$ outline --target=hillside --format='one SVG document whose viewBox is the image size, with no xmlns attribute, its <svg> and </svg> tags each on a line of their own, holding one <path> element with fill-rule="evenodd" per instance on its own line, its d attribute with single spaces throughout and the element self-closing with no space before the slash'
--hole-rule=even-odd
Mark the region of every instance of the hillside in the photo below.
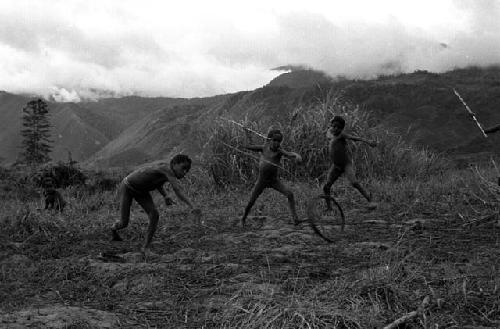
<svg viewBox="0 0 500 329">
<path fill-rule="evenodd" d="M 51 137 L 54 142 L 54 148 L 51 156 L 55 159 L 67 159 L 69 150 L 74 159 L 79 160 L 87 157 L 95 152 L 110 141 L 116 134 L 119 129 L 114 123 L 105 117 L 98 113 L 94 113 L 81 108 L 80 104 L 66 103 L 49 103 L 50 121 L 53 127 Z M 0 151 L 2 163 L 11 163 L 15 161 L 20 151 L 21 140 L 20 131 L 21 127 L 22 109 L 32 98 L 0 92 Z"/>
<path fill-rule="evenodd" d="M 167 156 L 173 151 L 183 150 L 193 154 L 199 153 L 208 136 L 207 131 L 217 126 L 219 117 L 236 120 L 248 119 L 261 122 L 264 126 L 288 124 L 292 113 L 300 114 L 310 109 L 311 105 L 321 103 L 332 97 L 337 97 L 340 102 L 349 102 L 357 104 L 372 115 L 374 125 L 382 125 L 401 134 L 405 140 L 436 151 L 467 159 L 492 152 L 499 137 L 495 136 L 485 139 L 466 112 L 463 105 L 453 93 L 453 87 L 459 92 L 485 126 L 500 123 L 500 69 L 496 67 L 482 68 L 472 67 L 439 74 L 423 71 L 381 77 L 371 80 L 330 79 L 320 72 L 295 69 L 276 78 L 263 87 L 255 90 L 206 98 L 188 99 L 131 97 L 102 99 L 96 102 L 66 103 L 48 103 L 51 110 L 55 142 L 53 156 L 55 160 L 66 159 L 69 149 L 74 159 L 90 166 L 114 166 L 133 165 Z M 30 100 L 26 97 L 0 93 L 0 150 L 3 163 L 14 161 L 18 152 L 20 119 L 20 109 Z"/>
<path fill-rule="evenodd" d="M 417 144 L 454 155 L 494 151 L 496 136 L 492 136 L 485 140 L 480 131 L 466 111 L 463 105 L 454 93 L 453 89 L 457 90 L 469 106 L 476 114 L 480 122 L 486 127 L 500 122 L 500 113 L 497 109 L 500 105 L 500 68 L 493 67 L 485 69 L 473 68 L 452 71 L 442 74 L 435 74 L 421 71 L 410 74 L 379 78 L 377 80 L 352 83 L 345 87 L 345 96 L 370 111 L 376 120 L 390 127 L 396 128 L 406 139 Z"/>
<path fill-rule="evenodd" d="M 276 87 L 281 86 L 286 86 L 292 88 L 308 88 L 315 85 L 320 84 L 328 83 L 333 81 L 333 79 L 324 73 L 310 69 L 296 69 L 292 68 L 291 72 L 284 73 L 275 78 L 269 82 L 268 86 Z"/>
<path fill-rule="evenodd" d="M 206 99 L 191 100 L 185 99 L 163 98 L 122 97 L 124 98 L 107 98 L 95 102 L 65 103 L 48 102 L 51 123 L 53 128 L 51 137 L 54 141 L 54 147 L 50 157 L 55 161 L 62 160 L 67 160 L 70 151 L 73 159 L 77 161 L 84 161 L 97 152 L 131 126 L 139 122 L 149 115 L 161 109 L 169 108 L 178 104 L 188 104 L 194 102 L 204 103 Z M 20 150 L 21 140 L 20 132 L 22 113 L 22 109 L 33 97 L 15 95 L 0 91 L 0 164 L 13 163 L 17 158 Z"/>
<path fill-rule="evenodd" d="M 117 140 L 107 145 L 100 153 L 102 161 L 109 158 L 114 166 L 126 163 L 118 161 L 121 154 L 131 152 L 129 157 L 135 154 L 134 149 L 139 149 L 147 155 L 140 155 L 145 159 L 154 158 L 168 153 L 165 146 L 159 154 L 157 144 L 142 141 L 160 139 L 163 145 L 174 146 L 173 150 L 188 150 L 195 154 L 199 152 L 204 142 L 193 137 L 205 130 L 218 124 L 216 119 L 220 117 L 236 120 L 249 120 L 261 122 L 263 126 L 287 124 L 293 112 L 301 113 L 310 109 L 311 105 L 323 102 L 330 97 L 336 97 L 342 102 L 351 102 L 360 105 L 361 109 L 371 114 L 374 125 L 382 125 L 401 134 L 405 140 L 456 158 L 474 159 L 478 155 L 482 155 L 495 151 L 494 144 L 498 137 L 494 136 L 484 139 L 462 104 L 453 92 L 454 87 L 476 113 L 480 121 L 486 126 L 500 121 L 500 112 L 495 111 L 500 104 L 500 70 L 494 67 L 485 69 L 473 68 L 457 70 L 442 74 L 436 74 L 420 71 L 409 74 L 382 77 L 367 81 L 342 79 L 334 81 L 314 80 L 314 86 L 295 88 L 303 78 L 305 73 L 300 71 L 287 73 L 276 79 L 264 87 L 255 90 L 228 95 L 195 113 L 188 107 L 184 107 L 185 115 L 168 121 L 169 112 L 158 112 L 144 119 L 144 122 L 121 134 Z M 166 129 L 160 138 L 158 132 L 153 134 L 158 128 L 148 130 L 140 128 L 153 123 L 181 126 L 183 119 L 185 124 L 189 123 L 190 138 L 183 138 L 179 129 Z M 180 110 L 186 105 L 179 105 Z"/>
<path fill-rule="evenodd" d="M 85 166 L 100 167 L 134 165 L 168 156 L 173 151 L 181 151 L 198 154 L 209 136 L 205 133 L 218 125 L 218 118 L 224 118 L 240 121 L 246 118 L 252 121 L 258 121 L 268 125 L 278 122 L 288 122 L 289 114 L 297 107 L 314 102 L 319 96 L 316 89 L 295 89 L 284 86 L 280 87 L 267 86 L 253 91 L 241 92 L 204 99 L 196 99 L 186 103 L 159 110 L 137 122 L 119 135 L 116 139 L 111 142 L 85 162 Z"/>
<path fill-rule="evenodd" d="M 188 137 L 192 132 L 193 122 L 199 122 L 199 120 L 213 105 L 218 103 L 220 97 L 203 99 L 195 99 L 188 101 L 182 106 L 176 105 L 155 111 L 134 123 L 86 161 L 86 165 L 101 167 L 109 167 L 129 165 L 135 165 L 146 162 L 165 157 L 174 149 L 178 148 L 184 140 L 188 146 L 190 141 Z"/>
</svg>

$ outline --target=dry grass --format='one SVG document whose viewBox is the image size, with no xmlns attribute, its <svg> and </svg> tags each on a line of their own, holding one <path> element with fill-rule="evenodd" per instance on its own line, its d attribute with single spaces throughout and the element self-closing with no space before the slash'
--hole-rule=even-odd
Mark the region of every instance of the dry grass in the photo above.
<svg viewBox="0 0 500 329">
<path fill-rule="evenodd" d="M 282 175 L 289 180 L 300 179 L 308 181 L 313 180 L 323 180 L 330 165 L 327 142 L 325 135 L 329 121 L 334 115 L 342 115 L 346 121 L 346 132 L 366 138 L 378 141 L 378 147 L 371 148 L 362 143 L 350 143 L 354 162 L 360 178 L 394 179 L 422 178 L 444 170 L 448 164 L 445 158 L 432 152 L 412 146 L 403 141 L 401 137 L 381 125 L 375 125 L 368 114 L 357 106 L 345 101 L 334 95 L 328 95 L 324 100 L 307 108 L 300 107 L 292 111 L 288 122 L 275 122 L 272 127 L 281 129 L 285 138 L 282 147 L 299 153 L 303 158 L 303 163 L 297 164 L 292 161 L 284 161 Z M 207 141 L 203 149 L 203 161 L 207 170 L 217 184 L 222 185 L 247 183 L 255 179 L 258 154 L 247 151 L 242 146 L 249 143 L 242 125 L 265 135 L 270 127 L 261 122 L 251 122 L 247 120 L 236 124 L 225 118 L 221 118 L 205 135 Z M 263 143 L 264 139 L 254 133 L 253 144 Z"/>
<path fill-rule="evenodd" d="M 124 243 L 109 242 L 109 228 L 118 217 L 118 198 L 112 187 L 125 173 L 94 173 L 89 176 L 89 186 L 73 186 L 61 191 L 69 204 L 63 214 L 43 211 L 38 189 L 13 171 L 0 170 L 0 228 L 0 313 L 51 304 L 92 307 L 117 314 L 122 327 L 175 328 L 380 328 L 419 308 L 426 297 L 431 304 L 406 323 L 406 328 L 462 328 L 468 326 L 498 327 L 500 323 L 500 289 L 498 203 L 500 190 L 494 172 L 488 167 L 473 167 L 463 170 L 451 170 L 443 157 L 407 145 L 396 135 L 371 123 L 370 118 L 356 107 L 329 94 L 326 100 L 306 109 L 295 109 L 287 123 L 280 126 L 285 135 L 284 148 L 301 153 L 304 159 L 302 166 L 284 161 L 283 176 L 294 190 L 300 214 L 305 214 L 304 201 L 320 192 L 318 187 L 329 164 L 324 133 L 328 121 L 334 113 L 345 116 L 350 133 L 378 140 L 380 145 L 374 149 L 357 144 L 353 151 L 358 174 L 380 205 L 376 212 L 365 211 L 363 198 L 342 179 L 336 183 L 332 191 L 346 212 L 346 231 L 338 233 L 335 244 L 326 244 L 306 227 L 290 227 L 285 224 L 289 215 L 285 198 L 272 191 L 264 191 L 253 211 L 268 218 L 259 229 L 242 229 L 232 224 L 241 217 L 249 192 L 239 184 L 253 182 L 257 171 L 254 155 L 241 153 L 245 137 L 241 128 L 222 119 L 206 140 L 203 166 L 194 168 L 182 183 L 187 193 L 203 210 L 203 225 L 195 225 L 187 210 L 179 204 L 166 209 L 158 195 L 154 195 L 161 214 L 161 221 L 153 245 L 154 257 L 137 263 L 132 252 L 138 250 L 144 238 L 147 224 L 146 215 L 135 205 L 132 211 L 131 225 L 123 232 Z M 122 254 L 128 262 L 115 264 L 98 261 L 97 255 L 104 251 Z M 268 128 L 253 122 L 243 122 L 256 131 L 265 132 Z M 72 327 L 84 327 L 88 324 L 83 320 Z"/>
<path fill-rule="evenodd" d="M 64 214 L 39 211 L 38 199 L 2 199 L 0 270 L 0 309 L 5 312 L 31 306 L 57 304 L 91 307 L 116 313 L 126 327 L 278 328 L 381 328 L 418 307 L 427 295 L 431 298 L 430 308 L 406 324 L 408 328 L 464 327 L 468 325 L 497 327 L 500 321 L 499 258 L 500 230 L 494 217 L 498 212 L 498 187 L 490 183 L 496 179 L 489 168 L 473 168 L 462 171 L 448 171 L 431 177 L 400 180 L 366 180 L 369 187 L 380 199 L 381 207 L 375 212 L 364 212 L 361 197 L 341 180 L 333 191 L 347 211 L 347 229 L 332 246 L 325 244 L 305 228 L 291 228 L 284 224 L 288 213 L 285 199 L 267 190 L 255 208 L 275 221 L 260 229 L 244 231 L 231 225 L 243 209 L 248 196 L 246 190 L 236 189 L 216 192 L 203 172 L 194 172 L 183 184 L 190 195 L 203 208 L 205 226 L 193 226 L 186 211 L 180 205 L 167 209 L 160 205 L 162 220 L 153 248 L 160 256 L 145 263 L 127 263 L 116 269 L 94 259 L 100 251 L 129 252 L 139 249 L 146 227 L 145 215 L 137 207 L 133 208 L 131 225 L 124 233 L 127 242 L 118 245 L 108 242 L 108 228 L 118 215 L 117 200 L 114 191 L 91 192 L 74 188 L 62 191 L 71 205 Z M 309 183 L 292 183 L 300 204 L 299 213 L 304 214 L 303 202 L 318 189 Z M 422 225 L 405 225 L 406 220 L 421 220 Z M 369 224 L 366 220 L 385 220 L 388 224 Z"/>
</svg>

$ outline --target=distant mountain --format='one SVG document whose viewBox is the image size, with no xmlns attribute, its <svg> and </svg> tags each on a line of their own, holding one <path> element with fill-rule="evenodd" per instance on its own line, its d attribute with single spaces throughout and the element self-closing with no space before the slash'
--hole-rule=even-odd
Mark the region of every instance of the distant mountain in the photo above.
<svg viewBox="0 0 500 329">
<path fill-rule="evenodd" d="M 371 80 L 332 79 L 319 71 L 296 69 L 281 75 L 262 88 L 214 97 L 189 99 L 128 97 L 103 99 L 93 102 L 69 103 L 48 103 L 53 127 L 54 150 L 52 157 L 56 160 L 65 160 L 69 150 L 74 159 L 88 166 L 102 167 L 132 165 L 165 157 L 173 152 L 184 151 L 194 155 L 199 154 L 205 141 L 198 132 L 218 124 L 217 118 L 240 120 L 247 118 L 268 125 L 278 122 L 286 125 L 291 113 L 298 108 L 306 109 L 311 105 L 334 94 L 346 100 L 360 105 L 361 109 L 370 112 L 375 124 L 380 124 L 397 131 L 408 141 L 442 152 L 462 157 L 493 151 L 500 136 L 492 136 L 486 140 L 466 112 L 463 105 L 453 93 L 453 87 L 459 92 L 484 125 L 488 126 L 500 122 L 500 67 L 481 68 L 473 67 L 439 74 L 423 71 L 381 77 Z M 31 98 L 0 92 L 0 164 L 14 161 L 19 151 L 20 140 L 19 136 L 21 109 Z"/>
<path fill-rule="evenodd" d="M 482 152 L 499 152 L 500 148 L 492 146 L 491 141 L 500 138 L 494 135 L 486 139 L 466 111 L 464 106 L 455 94 L 454 89 L 459 93 L 469 106 L 476 114 L 479 121 L 486 127 L 500 122 L 500 67 L 481 68 L 471 67 L 471 68 L 455 70 L 441 74 L 419 71 L 409 74 L 402 74 L 366 81 L 358 81 L 349 84 L 343 89 L 345 96 L 370 111 L 374 117 L 382 123 L 399 131 L 404 138 L 413 143 L 450 154 L 470 154 Z"/>
<path fill-rule="evenodd" d="M 50 120 L 52 127 L 51 139 L 53 140 L 53 151 L 50 155 L 53 160 L 67 160 L 70 153 L 72 158 L 77 161 L 84 161 L 101 149 L 127 129 L 156 111 L 180 104 L 188 104 L 194 101 L 189 99 L 161 98 L 122 97 L 124 98 L 111 98 L 94 101 L 75 103 L 64 103 L 48 102 Z M 21 141 L 20 131 L 21 127 L 22 109 L 27 103 L 36 97 L 24 95 L 15 95 L 0 91 L 0 164 L 13 163 L 17 158 L 20 151 Z M 200 98 L 199 102 L 206 101 Z"/>
<path fill-rule="evenodd" d="M 129 165 L 134 165 L 166 157 L 173 150 L 185 144 L 190 149 L 192 140 L 189 136 L 194 132 L 193 128 L 200 119 L 204 115 L 225 98 L 225 96 L 216 96 L 216 97 L 185 100 L 181 102 L 172 102 L 176 105 L 163 106 L 132 124 L 114 139 L 93 155 L 86 160 L 86 164 L 95 167 L 111 167 Z"/>
<path fill-rule="evenodd" d="M 117 165 L 124 164 L 123 159 L 128 158 L 127 163 L 134 163 L 135 158 L 141 162 L 167 155 L 172 150 L 185 150 L 198 155 L 204 141 L 196 140 L 197 131 L 217 124 L 215 119 L 220 117 L 238 120 L 248 119 L 261 122 L 265 126 L 280 122 L 286 125 L 292 112 L 299 107 L 306 109 L 331 94 L 337 95 L 345 100 L 358 104 L 363 109 L 371 113 L 374 122 L 399 132 L 407 141 L 458 157 L 492 151 L 491 138 L 486 141 L 465 110 L 463 105 L 452 91 L 454 87 L 462 95 L 484 124 L 500 123 L 500 112 L 496 110 L 500 104 L 500 69 L 494 68 L 472 68 L 440 74 L 419 71 L 409 74 L 401 74 L 381 77 L 373 80 L 316 80 L 312 85 L 297 88 L 271 83 L 259 89 L 221 96 L 210 103 L 206 103 L 201 107 L 191 107 L 184 104 L 172 109 L 156 112 L 122 134 L 92 158 L 89 164 Z M 300 70 L 295 72 L 286 73 L 288 81 L 301 80 L 305 72 Z"/>
<path fill-rule="evenodd" d="M 285 86 L 292 88 L 308 88 L 312 86 L 333 82 L 333 79 L 326 74 L 322 72 L 310 69 L 303 69 L 302 67 L 292 66 L 286 66 L 282 67 L 276 68 L 276 70 L 280 69 L 285 70 L 290 70 L 290 72 L 284 73 L 275 78 L 269 82 L 268 86 L 274 87 Z"/>
</svg>

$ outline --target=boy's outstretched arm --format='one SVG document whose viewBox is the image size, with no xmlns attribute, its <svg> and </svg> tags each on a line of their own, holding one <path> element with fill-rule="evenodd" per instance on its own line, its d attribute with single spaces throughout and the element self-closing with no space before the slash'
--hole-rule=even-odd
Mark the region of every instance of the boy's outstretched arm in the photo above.
<svg viewBox="0 0 500 329">
<path fill-rule="evenodd" d="M 169 197 L 168 196 L 164 189 L 163 185 L 159 187 L 158 186 L 157 190 L 163 197 L 166 205 L 169 206 L 174 204 L 173 200 Z"/>
<path fill-rule="evenodd" d="M 288 158 L 293 158 L 298 162 L 302 162 L 302 158 L 298 153 L 289 151 L 284 151 L 286 150 L 281 149 L 282 154 Z"/>
<path fill-rule="evenodd" d="M 253 151 L 262 152 L 263 150 L 263 145 L 243 145 L 243 148 Z"/>
<path fill-rule="evenodd" d="M 371 146 L 371 147 L 375 147 L 377 144 L 378 143 L 374 140 L 369 140 L 361 137 L 344 134 L 343 134 L 345 138 L 354 141 L 358 141 L 363 142 Z"/>
<path fill-rule="evenodd" d="M 486 129 L 484 131 L 486 134 L 498 132 L 500 129 L 500 124 Z"/>
<path fill-rule="evenodd" d="M 195 210 L 195 208 L 193 204 L 189 199 L 187 196 L 185 196 L 176 177 L 175 177 L 169 173 L 167 176 L 170 183 L 174 192 L 179 199 L 187 205 L 190 209 Z"/>
</svg>

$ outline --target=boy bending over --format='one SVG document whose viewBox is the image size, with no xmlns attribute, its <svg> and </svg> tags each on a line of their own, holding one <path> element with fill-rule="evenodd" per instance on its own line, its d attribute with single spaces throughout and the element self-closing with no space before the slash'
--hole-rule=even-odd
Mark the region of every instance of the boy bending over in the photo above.
<svg viewBox="0 0 500 329">
<path fill-rule="evenodd" d="M 124 178 L 119 187 L 120 199 L 120 208 L 121 218 L 112 226 L 112 241 L 123 241 L 117 231 L 128 226 L 130 215 L 130 209 L 133 199 L 140 205 L 149 217 L 149 224 L 146 239 L 143 247 L 143 251 L 149 251 L 150 245 L 158 224 L 159 215 L 149 191 L 157 190 L 162 195 L 167 206 L 173 204 L 172 200 L 168 197 L 163 187 L 164 183 L 169 182 L 178 198 L 186 204 L 197 214 L 201 212 L 194 207 L 190 200 L 185 196 L 180 187 L 178 180 L 184 177 L 190 169 L 192 161 L 187 155 L 178 154 L 171 159 L 170 163 L 162 162 L 146 165 L 134 171 Z"/>
<path fill-rule="evenodd" d="M 269 130 L 266 142 L 262 145 L 247 145 L 245 148 L 252 151 L 261 152 L 259 163 L 259 172 L 257 181 L 252 190 L 250 199 L 245 209 L 244 215 L 241 220 L 243 226 L 245 226 L 247 217 L 256 200 L 266 188 L 272 188 L 279 192 L 287 197 L 290 211 L 292 215 L 294 224 L 297 225 L 299 222 L 297 214 L 293 192 L 280 181 L 278 177 L 278 170 L 282 156 L 285 156 L 289 158 L 294 158 L 299 162 L 303 161 L 300 155 L 294 152 L 288 152 L 282 149 L 280 145 L 284 137 L 279 129 Z"/>
<path fill-rule="evenodd" d="M 344 173 L 352 186 L 358 190 L 365 198 L 369 203 L 369 208 L 375 208 L 376 204 L 372 202 L 371 197 L 366 190 L 364 190 L 356 179 L 354 170 L 352 165 L 351 156 L 347 144 L 347 140 L 358 141 L 366 143 L 372 147 L 377 146 L 376 142 L 364 139 L 360 137 L 352 136 L 344 133 L 345 121 L 341 116 L 335 116 L 330 122 L 330 127 L 327 132 L 326 135 L 329 141 L 329 150 L 332 163 L 328 173 L 327 180 L 323 187 L 323 191 L 326 196 L 330 196 L 330 191 L 332 186 L 339 177 Z M 328 210 L 332 210 L 330 200 L 326 197 L 326 205 Z"/>
</svg>

